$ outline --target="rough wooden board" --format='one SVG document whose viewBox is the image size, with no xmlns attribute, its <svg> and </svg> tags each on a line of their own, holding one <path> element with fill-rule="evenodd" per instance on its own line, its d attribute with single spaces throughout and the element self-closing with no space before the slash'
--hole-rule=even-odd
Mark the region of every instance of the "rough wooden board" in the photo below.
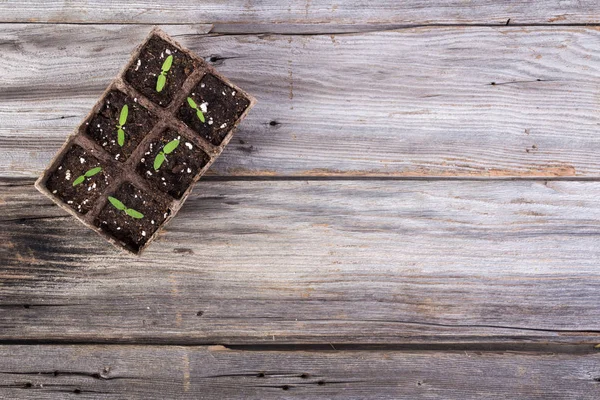
<svg viewBox="0 0 600 400">
<path fill-rule="evenodd" d="M 201 2 L 140 0 L 131 5 L 107 0 L 90 2 L 86 1 L 60 1 L 56 0 L 40 2 L 29 0 L 21 1 L 10 0 L 0 3 L 0 22 L 94 23 L 177 23 L 205 23 L 263 25 L 308 24 L 321 24 L 329 26 L 340 24 L 505 24 L 510 17 L 511 23 L 541 23 L 554 24 L 577 23 L 600 23 L 598 2 L 591 0 L 566 1 L 556 0 L 537 1 L 477 0 L 473 1 L 455 0 L 411 0 L 407 1 L 383 0 L 368 2 L 357 0 L 332 1 L 328 0 L 263 0 L 259 1 L 237 0 L 224 2 L 219 0 L 206 0 Z"/>
<path fill-rule="evenodd" d="M 140 258 L 119 254 L 96 235 L 53 206 L 30 186 L 30 182 L 11 180 L 0 192 L 0 340 L 77 340 L 118 342 L 223 343 L 374 343 L 543 341 L 596 343 L 600 329 L 597 314 L 600 301 L 600 202 L 600 183 L 596 182 L 420 181 L 272 181 L 200 182 L 165 234 Z"/>
<path fill-rule="evenodd" d="M 345 35 L 202 35 L 206 27 L 177 26 L 164 28 L 184 44 L 206 58 L 215 57 L 217 69 L 260 100 L 212 170 L 213 174 L 231 176 L 423 176 L 427 177 L 456 176 L 479 177 L 600 176 L 598 128 L 599 124 L 600 30 L 578 27 L 491 28 L 487 27 L 435 27 Z M 147 32 L 148 26 L 98 25 L 42 25 L 6 24 L 0 31 L 2 73 L 0 97 L 0 176 L 37 176 L 69 133 L 79 123 L 110 80 L 122 66 L 132 48 Z"/>
<path fill-rule="evenodd" d="M 73 398 L 75 392 L 79 398 L 108 399 L 261 399 L 367 399 L 490 399 L 507 398 L 584 400 L 599 398 L 600 354 L 575 355 L 544 353 L 483 352 L 343 351 L 318 352 L 304 351 L 243 351 L 227 349 L 221 346 L 202 347 L 148 346 L 39 346 L 0 346 L 0 397 L 14 399 L 52 399 Z"/>
</svg>

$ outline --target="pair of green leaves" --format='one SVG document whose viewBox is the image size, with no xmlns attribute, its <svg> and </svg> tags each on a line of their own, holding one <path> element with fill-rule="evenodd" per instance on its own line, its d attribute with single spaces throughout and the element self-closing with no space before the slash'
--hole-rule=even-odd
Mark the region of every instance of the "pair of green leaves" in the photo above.
<svg viewBox="0 0 600 400">
<path fill-rule="evenodd" d="M 72 186 L 74 187 L 84 182 L 86 178 L 92 177 L 100 172 L 101 172 L 102 168 L 100 167 L 96 167 L 87 171 L 82 175 L 76 178 L 73 182 Z"/>
<path fill-rule="evenodd" d="M 143 218 L 143 214 L 133 209 L 129 208 L 128 208 L 119 200 L 109 195 L 108 199 L 111 204 L 117 209 L 121 211 L 123 211 L 128 215 L 133 218 L 139 219 Z"/>
<path fill-rule="evenodd" d="M 165 60 L 161 68 L 161 72 L 157 78 L 156 89 L 157 92 L 161 92 L 163 89 L 166 83 L 166 75 L 167 73 L 171 68 L 173 60 L 173 56 L 169 55 Z"/>
<path fill-rule="evenodd" d="M 179 144 L 179 140 L 178 139 L 174 139 L 166 144 L 161 151 L 157 155 L 154 160 L 154 165 L 153 165 L 155 170 L 159 170 L 161 166 L 166 160 L 166 155 L 171 153 L 177 148 Z"/>
<path fill-rule="evenodd" d="M 195 102 L 191 97 L 187 97 L 187 101 L 190 107 L 196 111 L 196 114 L 199 120 L 204 123 L 205 122 L 205 118 L 204 115 Z"/>
<path fill-rule="evenodd" d="M 118 143 L 121 148 L 124 144 L 125 138 L 125 134 L 123 128 L 123 127 L 127 121 L 128 115 L 128 106 L 126 103 L 122 108 L 120 113 L 119 120 L 117 125 L 118 131 L 117 130 L 118 138 Z"/>
</svg>

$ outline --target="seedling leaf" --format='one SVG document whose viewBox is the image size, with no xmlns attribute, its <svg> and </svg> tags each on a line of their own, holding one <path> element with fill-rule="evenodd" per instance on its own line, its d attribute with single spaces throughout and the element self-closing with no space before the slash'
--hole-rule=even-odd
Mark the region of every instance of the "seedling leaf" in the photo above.
<svg viewBox="0 0 600 400">
<path fill-rule="evenodd" d="M 119 122 L 120 126 L 122 127 L 127 122 L 128 112 L 128 106 L 126 103 L 122 108 L 120 113 Z"/>
<path fill-rule="evenodd" d="M 166 78 L 163 74 L 159 75 L 157 79 L 156 90 L 157 92 L 161 92 L 162 91 L 164 87 L 166 82 Z"/>
<path fill-rule="evenodd" d="M 125 138 L 125 134 L 123 130 L 124 129 L 119 128 L 117 134 L 118 132 L 118 136 L 117 141 L 120 147 L 121 145 L 121 148 L 124 144 Z"/>
<path fill-rule="evenodd" d="M 161 167 L 162 163 L 165 161 L 165 157 L 163 153 L 161 152 L 155 157 L 154 164 L 154 169 L 157 170 Z"/>
<path fill-rule="evenodd" d="M 194 100 L 190 97 L 187 97 L 187 101 L 191 108 L 196 109 L 197 109 L 197 105 Z"/>
<path fill-rule="evenodd" d="M 123 211 L 127 209 L 123 203 L 117 199 L 113 197 L 109 196 L 108 199 L 111 204 L 116 208 L 119 210 Z"/>
<path fill-rule="evenodd" d="M 197 116 L 200 121 L 204 123 L 205 122 L 205 118 L 204 115 L 201 110 L 197 109 L 196 112 Z"/>
<path fill-rule="evenodd" d="M 165 154 L 169 154 L 173 152 L 178 146 L 179 144 L 179 140 L 175 139 L 171 141 L 164 146 L 163 151 Z"/>
<path fill-rule="evenodd" d="M 164 72 L 168 72 L 170 69 L 172 65 L 173 60 L 173 56 L 171 55 L 169 55 L 164 62 L 161 68 L 162 71 Z"/>
<path fill-rule="evenodd" d="M 89 170 L 85 173 L 85 177 L 91 177 L 101 172 L 102 168 L 100 167 L 96 167 L 94 168 Z"/>
<path fill-rule="evenodd" d="M 84 182 L 86 176 L 82 175 L 80 176 L 74 180 L 72 185 L 75 186 L 76 186 Z"/>
<path fill-rule="evenodd" d="M 141 213 L 133 209 L 126 209 L 125 211 L 127 215 L 128 215 L 134 218 L 139 219 L 143 218 L 144 215 Z"/>
</svg>

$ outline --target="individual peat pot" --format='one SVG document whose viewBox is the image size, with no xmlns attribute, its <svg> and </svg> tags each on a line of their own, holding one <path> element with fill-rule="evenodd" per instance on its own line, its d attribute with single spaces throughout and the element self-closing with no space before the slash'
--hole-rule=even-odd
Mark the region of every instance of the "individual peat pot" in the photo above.
<svg viewBox="0 0 600 400">
<path fill-rule="evenodd" d="M 128 64 L 109 86 L 75 132 L 68 137 L 65 143 L 36 183 L 36 188 L 86 225 L 120 248 L 138 255 L 154 239 L 160 230 L 177 212 L 191 191 L 192 187 L 221 153 L 233 134 L 234 130 L 255 103 L 252 97 L 231 83 L 203 60 L 174 41 L 158 28 L 154 28 L 146 39 L 133 54 Z"/>
</svg>

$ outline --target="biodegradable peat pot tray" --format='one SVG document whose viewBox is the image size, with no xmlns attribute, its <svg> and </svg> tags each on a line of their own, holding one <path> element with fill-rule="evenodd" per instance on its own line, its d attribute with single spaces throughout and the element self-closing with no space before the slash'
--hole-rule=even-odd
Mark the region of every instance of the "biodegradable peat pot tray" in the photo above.
<svg viewBox="0 0 600 400">
<path fill-rule="evenodd" d="M 158 232 L 177 212 L 189 194 L 194 183 L 203 175 L 229 142 L 236 127 L 255 103 L 254 99 L 218 73 L 202 59 L 171 39 L 156 27 L 134 53 L 129 63 L 110 85 L 81 124 L 65 143 L 36 183 L 36 188 L 86 225 L 117 246 L 138 255 L 156 236 Z"/>
</svg>

